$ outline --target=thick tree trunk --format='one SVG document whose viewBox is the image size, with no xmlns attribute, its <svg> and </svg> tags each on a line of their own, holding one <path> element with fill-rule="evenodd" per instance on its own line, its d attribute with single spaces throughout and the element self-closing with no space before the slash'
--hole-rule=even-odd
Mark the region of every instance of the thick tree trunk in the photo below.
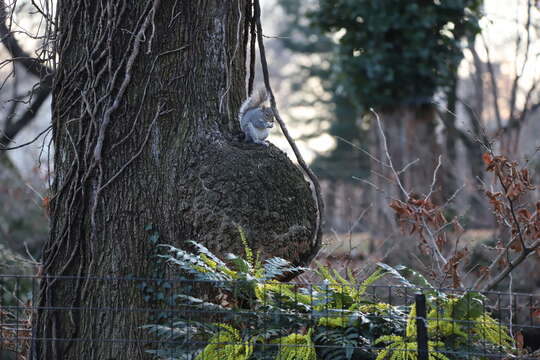
<svg viewBox="0 0 540 360">
<path fill-rule="evenodd" d="M 58 340 L 37 342 L 33 348 L 35 359 L 143 359 L 147 335 L 139 327 L 150 322 L 148 314 L 142 311 L 114 312 L 115 308 L 134 309 L 147 307 L 142 292 L 127 281 L 96 281 L 89 277 L 147 276 L 163 271 L 155 261 L 155 248 L 145 231 L 149 226 L 160 234 L 159 242 L 182 247 L 186 240 L 200 241 L 217 253 L 242 252 L 237 227 L 244 227 L 252 247 L 263 256 L 282 256 L 298 264 L 306 264 L 317 250 L 313 243 L 317 213 L 309 186 L 298 168 L 278 148 L 242 143 L 236 114 L 245 92 L 244 50 L 243 37 L 247 1 L 103 0 L 60 0 L 58 4 L 59 23 L 58 44 L 59 63 L 53 90 L 53 117 L 55 150 L 55 179 L 51 199 L 51 234 L 44 251 L 44 276 L 39 304 L 45 308 L 39 311 L 35 329 L 37 338 Z M 54 279 L 62 275 L 84 277 L 69 279 Z M 48 310 L 52 307 L 66 307 L 60 310 Z M 85 341 L 68 341 L 75 338 Z"/>
</svg>

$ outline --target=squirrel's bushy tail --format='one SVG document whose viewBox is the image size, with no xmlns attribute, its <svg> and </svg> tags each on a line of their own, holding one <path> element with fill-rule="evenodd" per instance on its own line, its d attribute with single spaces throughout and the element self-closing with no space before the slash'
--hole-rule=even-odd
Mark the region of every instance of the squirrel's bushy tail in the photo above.
<svg viewBox="0 0 540 360">
<path fill-rule="evenodd" d="M 242 104 L 239 111 L 239 120 L 241 121 L 246 112 L 252 109 L 258 108 L 262 106 L 262 104 L 266 102 L 268 97 L 265 87 L 262 87 L 255 90 Z"/>
</svg>

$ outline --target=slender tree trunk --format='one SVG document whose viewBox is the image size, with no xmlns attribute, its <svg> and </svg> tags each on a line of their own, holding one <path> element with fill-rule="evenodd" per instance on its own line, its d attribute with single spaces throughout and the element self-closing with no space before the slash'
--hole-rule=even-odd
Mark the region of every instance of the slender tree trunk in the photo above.
<svg viewBox="0 0 540 360">
<path fill-rule="evenodd" d="M 149 338 L 139 327 L 150 322 L 148 312 L 113 310 L 147 308 L 142 292 L 127 281 L 97 281 L 90 277 L 147 276 L 164 272 L 153 256 L 156 251 L 145 228 L 159 234 L 159 242 L 182 247 L 187 239 L 201 242 L 217 253 L 242 252 L 237 227 L 245 229 L 252 247 L 264 257 L 272 255 L 285 257 L 297 264 L 306 264 L 317 250 L 316 213 L 310 189 L 299 169 L 278 148 L 242 143 L 236 111 L 245 94 L 245 47 L 243 39 L 247 1 L 105 0 L 59 0 L 58 5 L 58 49 L 59 63 L 53 87 L 53 119 L 55 150 L 55 179 L 50 201 L 51 231 L 44 252 L 44 274 L 35 329 L 37 338 L 57 340 L 36 342 L 33 347 L 33 358 L 50 360 L 69 359 L 146 359 L 144 340 Z M 57 276 L 76 276 L 61 279 Z"/>
</svg>

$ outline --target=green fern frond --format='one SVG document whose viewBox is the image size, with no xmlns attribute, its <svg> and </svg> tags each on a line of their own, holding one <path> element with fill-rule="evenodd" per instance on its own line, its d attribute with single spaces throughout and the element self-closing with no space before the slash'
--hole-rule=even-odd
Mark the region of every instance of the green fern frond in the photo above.
<svg viewBox="0 0 540 360">
<path fill-rule="evenodd" d="M 165 258 L 168 263 L 174 264 L 179 266 L 181 270 L 190 274 L 197 280 L 208 281 L 221 281 L 219 282 L 229 281 L 233 279 L 230 275 L 222 271 L 215 271 L 220 269 L 220 267 L 227 267 L 224 265 L 213 269 L 213 264 L 216 263 L 212 258 L 206 254 L 202 257 L 199 255 L 193 254 L 184 250 L 167 245 L 159 245 L 167 248 L 173 255 L 159 255 L 159 257 Z"/>
<path fill-rule="evenodd" d="M 294 266 L 288 261 L 282 258 L 278 257 L 275 257 L 265 260 L 263 267 L 264 271 L 262 277 L 263 280 L 271 280 L 276 278 L 281 277 L 288 273 L 295 273 L 303 271 L 308 270 L 307 268 Z"/>
<path fill-rule="evenodd" d="M 213 270 L 217 270 L 218 264 L 214 261 L 209 258 L 204 254 L 199 254 L 199 256 L 203 262 Z"/>
<path fill-rule="evenodd" d="M 309 306 L 313 301 L 310 295 L 304 294 L 296 289 L 294 284 L 281 283 L 275 280 L 256 284 L 255 291 L 256 298 L 265 305 L 270 304 L 277 303 L 282 307 L 287 304 L 298 306 L 299 305 Z"/>
<path fill-rule="evenodd" d="M 349 279 L 346 279 L 342 276 L 340 274 L 336 269 L 332 269 L 333 274 L 334 278 L 340 284 L 344 286 L 349 286 L 354 287 L 356 284 L 356 279 L 353 277 L 348 280 Z"/>
<path fill-rule="evenodd" d="M 354 279 L 351 281 L 344 278 L 334 270 L 331 273 L 331 269 L 321 264 L 320 263 L 315 271 L 317 274 L 323 278 L 324 286 L 313 286 L 313 288 L 316 292 L 320 305 L 315 307 L 320 310 L 330 306 L 339 309 L 348 309 L 361 299 L 358 297 L 358 291 L 353 283 Z"/>
<path fill-rule="evenodd" d="M 409 337 L 415 337 L 417 333 L 416 324 L 416 305 L 412 303 L 407 319 L 406 332 L 406 336 Z"/>
<path fill-rule="evenodd" d="M 513 346 L 513 340 L 507 327 L 501 324 L 496 320 L 487 314 L 482 314 L 484 315 L 478 318 L 474 322 L 475 326 L 473 330 L 478 337 L 482 340 L 485 340 L 495 345 L 501 346 L 508 349 Z"/>
<path fill-rule="evenodd" d="M 323 278 L 324 281 L 327 285 L 327 287 L 313 287 L 323 293 L 328 297 L 330 296 L 334 299 L 333 306 L 337 308 L 343 308 L 351 310 L 357 307 L 359 302 L 363 301 L 363 296 L 369 287 L 375 282 L 387 274 L 387 271 L 382 269 L 378 269 L 360 283 L 356 279 L 353 273 L 349 268 L 347 271 L 347 275 L 343 276 L 336 270 L 318 263 L 317 266 L 316 273 Z"/>
<path fill-rule="evenodd" d="M 449 305 L 453 301 L 448 301 L 447 303 L 440 306 L 439 308 L 443 310 L 440 314 L 437 308 L 433 308 L 427 315 L 427 326 L 428 332 L 432 338 L 436 338 L 439 339 L 452 336 L 458 336 L 466 340 L 468 336 L 461 325 L 458 321 L 460 319 L 455 319 L 451 317 L 452 312 Z"/>
<path fill-rule="evenodd" d="M 253 257 L 253 252 L 249 245 L 243 229 L 242 227 L 238 226 L 238 230 L 240 235 L 240 238 L 244 248 L 245 255 L 245 259 L 253 266 L 255 266 L 254 255 Z"/>
<path fill-rule="evenodd" d="M 227 324 L 216 324 L 221 330 L 209 340 L 209 343 L 195 359 L 196 360 L 221 359 L 224 360 L 247 360 L 253 354 L 253 342 L 247 341 L 243 341 L 238 330 Z"/>
<path fill-rule="evenodd" d="M 233 254 L 227 254 L 227 259 L 233 266 L 236 271 L 237 272 L 242 274 L 237 274 L 240 276 L 244 275 L 243 278 L 244 276 L 253 274 L 253 268 L 250 262 L 240 257 Z"/>
<path fill-rule="evenodd" d="M 393 267 L 383 263 L 378 263 L 377 265 L 384 270 L 384 274 L 390 274 L 404 286 L 420 290 L 425 294 L 430 297 L 442 298 L 446 298 L 446 295 L 434 288 L 424 276 L 418 272 L 407 267 L 402 265 L 400 265 Z"/>
<path fill-rule="evenodd" d="M 312 333 L 312 329 L 309 329 L 308 333 L 304 335 L 300 334 L 292 334 L 275 340 L 272 342 L 279 345 L 279 350 L 275 360 L 316 360 L 317 358 L 314 344 L 311 338 Z"/>
<path fill-rule="evenodd" d="M 325 266 L 320 263 L 317 262 L 317 268 L 315 271 L 322 279 L 327 281 L 330 285 L 336 286 L 340 285 L 338 281 L 331 275 L 329 267 Z"/>
<path fill-rule="evenodd" d="M 373 314 L 382 315 L 386 314 L 390 311 L 394 310 L 393 306 L 385 303 L 377 302 L 379 303 L 364 304 L 359 306 L 358 309 L 359 310 L 364 313 L 369 314 Z"/>
<path fill-rule="evenodd" d="M 198 252 L 200 255 L 204 255 L 215 263 L 220 266 L 225 266 L 226 264 L 220 259 L 211 252 L 208 248 L 201 244 L 197 242 L 193 241 L 188 241 L 188 243 L 192 244 L 195 248 L 197 248 Z"/>
<path fill-rule="evenodd" d="M 381 269 L 377 269 L 377 270 L 373 272 L 370 276 L 361 282 L 360 287 L 358 291 L 358 297 L 363 296 L 369 287 L 370 286 L 378 280 L 385 276 L 387 272 Z M 350 274 L 349 277 L 351 276 Z"/>
<path fill-rule="evenodd" d="M 403 337 L 402 336 L 394 335 L 385 335 L 376 339 L 373 343 L 375 345 L 386 342 L 394 343 L 395 342 L 403 341 Z"/>
<path fill-rule="evenodd" d="M 332 327 L 347 327 L 349 324 L 349 317 L 347 316 L 343 316 L 339 317 L 322 317 L 317 321 L 317 325 L 319 326 Z"/>
<path fill-rule="evenodd" d="M 208 311 L 212 312 L 218 311 L 221 313 L 231 310 L 217 304 L 209 302 L 205 302 L 205 301 L 199 298 L 194 297 L 182 294 L 177 294 L 173 296 L 174 300 L 180 299 L 185 304 L 193 305 L 197 307 L 197 311 Z"/>
<path fill-rule="evenodd" d="M 377 360 L 418 360 L 417 350 L 418 352 L 418 345 L 416 341 L 409 341 L 407 337 L 391 335 L 386 336 L 382 336 L 373 342 L 374 344 L 389 343 L 385 348 L 380 350 L 376 359 Z M 428 341 L 428 360 L 451 360 L 446 356 L 438 350 L 444 347 L 444 343 L 439 341 Z"/>
</svg>

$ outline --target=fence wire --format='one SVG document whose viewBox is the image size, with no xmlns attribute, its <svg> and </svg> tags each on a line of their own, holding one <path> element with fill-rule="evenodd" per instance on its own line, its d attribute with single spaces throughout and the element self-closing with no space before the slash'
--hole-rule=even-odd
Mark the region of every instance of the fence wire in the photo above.
<svg viewBox="0 0 540 360">
<path fill-rule="evenodd" d="M 540 359 L 540 296 L 531 294 L 492 292 L 481 293 L 452 289 L 413 289 L 405 286 L 385 285 L 352 287 L 336 284 L 289 284 L 274 282 L 254 284 L 248 280 L 229 282 L 168 279 L 89 277 L 59 277 L 54 279 L 57 286 L 68 288 L 77 280 L 84 279 L 102 292 L 119 291 L 134 297 L 140 306 L 103 306 L 90 296 L 76 305 L 65 303 L 60 299 L 52 306 L 39 306 L 39 285 L 45 279 L 32 276 L 0 275 L 0 360 L 29 360 L 38 358 L 41 349 L 52 344 L 99 348 L 105 359 L 113 359 L 135 347 L 156 359 L 191 359 L 202 360 L 225 359 L 309 359 L 363 359 L 382 360 L 417 359 L 421 360 L 484 359 Z M 77 331 L 71 336 L 44 336 L 36 325 L 36 319 L 44 314 L 69 314 L 87 327 L 107 325 L 108 332 L 103 331 L 100 336 L 88 336 L 87 332 Z M 123 318 L 138 319 L 130 336 L 122 336 Z"/>
</svg>

